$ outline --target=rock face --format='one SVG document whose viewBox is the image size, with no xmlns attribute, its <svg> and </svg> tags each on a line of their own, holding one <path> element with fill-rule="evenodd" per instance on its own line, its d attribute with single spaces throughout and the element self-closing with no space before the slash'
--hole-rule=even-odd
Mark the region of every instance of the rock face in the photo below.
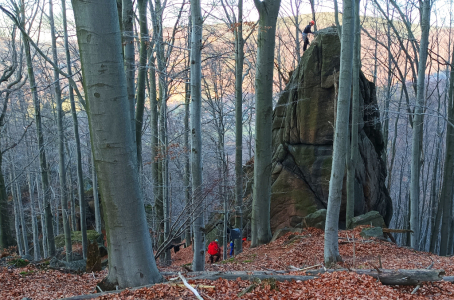
<svg viewBox="0 0 454 300">
<path fill-rule="evenodd" d="M 288 226 L 293 222 L 319 209 L 327 208 L 329 182 L 331 169 L 338 80 L 340 65 L 340 42 L 335 28 L 327 28 L 321 31 L 303 56 L 298 67 L 293 73 L 287 87 L 280 97 L 273 114 L 273 152 L 272 175 L 271 228 L 273 232 L 277 229 Z M 392 203 L 385 185 L 386 169 L 382 156 L 384 146 L 374 85 L 360 73 L 360 98 L 359 153 L 355 181 L 355 216 L 373 210 L 379 211 L 388 225 L 392 214 Z M 344 191 L 340 218 L 340 225 L 345 224 L 345 207 L 346 195 Z"/>
<path fill-rule="evenodd" d="M 353 228 L 357 226 L 364 225 L 370 225 L 376 227 L 382 227 L 382 228 L 386 226 L 385 222 L 382 216 L 376 211 L 371 211 L 363 215 L 355 216 L 352 220 L 352 226 Z"/>
</svg>

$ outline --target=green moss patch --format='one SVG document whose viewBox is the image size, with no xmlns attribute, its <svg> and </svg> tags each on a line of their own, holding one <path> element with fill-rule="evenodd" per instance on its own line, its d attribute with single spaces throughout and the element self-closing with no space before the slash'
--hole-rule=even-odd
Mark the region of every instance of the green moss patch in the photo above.
<svg viewBox="0 0 454 300">
<path fill-rule="evenodd" d="M 71 233 L 71 241 L 73 245 L 82 243 L 82 235 L 80 231 L 74 231 L 72 232 Z M 64 234 L 62 234 L 55 237 L 55 243 L 57 248 L 60 248 L 65 246 L 65 239 Z M 94 230 L 87 230 L 87 237 L 89 241 L 96 241 L 100 235 Z"/>
<path fill-rule="evenodd" d="M 12 266 L 19 267 L 19 268 L 27 266 L 30 262 L 29 261 L 24 259 L 18 258 L 19 259 L 14 259 L 8 262 L 8 264 Z"/>
</svg>

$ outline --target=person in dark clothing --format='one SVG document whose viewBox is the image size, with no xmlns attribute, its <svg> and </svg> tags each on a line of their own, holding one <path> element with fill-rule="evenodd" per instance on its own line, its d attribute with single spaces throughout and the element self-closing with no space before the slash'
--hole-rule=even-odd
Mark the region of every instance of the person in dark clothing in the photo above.
<svg viewBox="0 0 454 300">
<path fill-rule="evenodd" d="M 180 249 L 181 246 L 185 244 L 186 243 L 182 243 L 178 244 L 175 244 L 177 245 L 172 244 L 167 247 L 167 250 L 171 250 L 174 249 L 174 252 L 177 253 Z"/>
<path fill-rule="evenodd" d="M 305 51 L 306 50 L 308 45 L 310 44 L 308 38 L 308 34 L 310 33 L 314 33 L 311 31 L 311 27 L 316 23 L 312 20 L 305 28 L 302 35 L 304 43 L 303 47 L 303 51 Z"/>
</svg>

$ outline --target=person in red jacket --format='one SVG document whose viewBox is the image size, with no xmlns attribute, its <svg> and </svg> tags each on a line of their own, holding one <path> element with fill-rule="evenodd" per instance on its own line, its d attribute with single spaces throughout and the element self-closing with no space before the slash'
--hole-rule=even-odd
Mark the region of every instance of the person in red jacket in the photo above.
<svg viewBox="0 0 454 300">
<path fill-rule="evenodd" d="M 208 253 L 210 256 L 210 262 L 213 263 L 213 260 L 215 256 L 216 258 L 215 262 L 218 262 L 221 256 L 221 250 L 218 244 L 218 240 L 216 238 L 216 240 L 210 243 L 208 247 Z"/>
</svg>

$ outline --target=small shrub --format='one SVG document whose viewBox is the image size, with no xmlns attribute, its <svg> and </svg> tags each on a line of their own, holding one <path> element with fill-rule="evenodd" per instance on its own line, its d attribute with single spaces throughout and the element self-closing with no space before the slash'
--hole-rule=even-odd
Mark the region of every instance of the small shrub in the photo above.
<svg viewBox="0 0 454 300">
<path fill-rule="evenodd" d="M 20 275 L 25 276 L 31 275 L 35 272 L 33 270 L 30 270 L 26 271 L 20 272 Z"/>
<path fill-rule="evenodd" d="M 221 261 L 222 264 L 229 263 L 235 263 L 236 261 L 235 257 L 231 257 L 231 258 Z"/>
<path fill-rule="evenodd" d="M 14 259 L 8 262 L 9 265 L 12 265 L 16 267 L 20 267 L 19 268 L 27 266 L 30 262 L 29 261 L 24 259 L 18 258 L 19 259 Z"/>
</svg>

